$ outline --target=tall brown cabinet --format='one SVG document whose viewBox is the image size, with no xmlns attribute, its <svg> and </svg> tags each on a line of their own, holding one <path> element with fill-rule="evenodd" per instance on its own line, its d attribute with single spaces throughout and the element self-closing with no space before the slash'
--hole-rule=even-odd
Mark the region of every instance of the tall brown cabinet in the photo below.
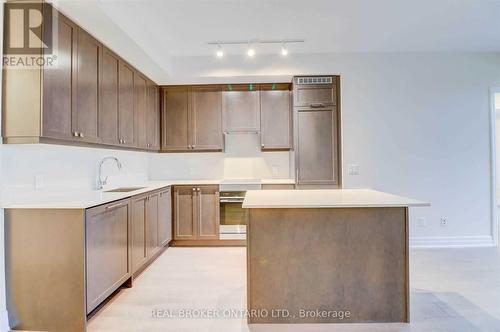
<svg viewBox="0 0 500 332">
<path fill-rule="evenodd" d="M 298 188 L 322 188 L 341 187 L 342 174 L 340 152 L 341 141 L 340 122 L 340 106 L 338 93 L 340 80 L 339 76 L 307 76 L 307 77 L 294 77 L 294 108 L 295 154 L 296 184 Z"/>
</svg>

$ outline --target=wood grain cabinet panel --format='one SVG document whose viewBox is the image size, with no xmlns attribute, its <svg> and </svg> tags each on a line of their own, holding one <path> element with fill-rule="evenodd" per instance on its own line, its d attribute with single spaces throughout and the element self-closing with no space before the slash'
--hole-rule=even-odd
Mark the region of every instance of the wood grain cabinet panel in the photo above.
<svg viewBox="0 0 500 332">
<path fill-rule="evenodd" d="M 174 240 L 219 240 L 219 225 L 220 221 L 219 212 L 219 187 L 216 185 L 204 185 L 200 186 L 174 186 Z"/>
<path fill-rule="evenodd" d="M 261 150 L 287 150 L 291 149 L 292 143 L 292 135 L 291 131 L 292 127 L 291 118 L 291 94 L 289 90 L 277 90 L 261 89 L 260 94 L 261 129 Z"/>
<path fill-rule="evenodd" d="M 82 29 L 78 29 L 78 34 L 76 86 L 76 111 L 73 117 L 74 126 L 82 141 L 89 142 L 99 142 L 98 120 L 99 114 L 99 84 L 101 53 L 101 44 L 95 39 Z"/>
<path fill-rule="evenodd" d="M 256 132 L 260 131 L 260 116 L 259 91 L 244 91 L 239 90 L 235 91 L 222 91 L 222 106 L 224 130 L 226 132 Z"/>
<path fill-rule="evenodd" d="M 119 114 L 118 118 L 119 140 L 120 143 L 128 146 L 133 146 L 135 141 L 134 110 L 134 73 L 133 69 L 123 62 L 120 62 L 119 67 Z"/>
<path fill-rule="evenodd" d="M 338 163 L 337 142 L 337 114 L 335 108 L 317 110 L 313 109 L 297 111 L 297 150 L 298 158 L 296 166 L 297 168 L 297 184 L 311 184 L 338 185 L 338 171 L 337 167 Z"/>
<path fill-rule="evenodd" d="M 332 106 L 336 105 L 336 89 L 334 89 L 332 85 L 317 86 L 311 85 L 297 86 L 294 92 L 294 107 L 299 107 Z"/>
<path fill-rule="evenodd" d="M 74 77 L 76 77 L 76 38 L 78 29 L 76 25 L 62 15 L 58 15 L 54 23 L 58 28 L 58 52 L 57 67 L 43 67 L 43 90 L 42 137 L 61 139 L 74 139 L 73 132 L 77 130 L 73 126 L 72 120 L 75 107 L 73 95 L 74 81 Z"/>
<path fill-rule="evenodd" d="M 147 196 L 139 196 L 132 199 L 131 205 L 132 221 L 131 230 L 132 234 L 131 249 L 132 273 L 137 272 L 142 266 L 146 264 L 148 258 L 147 254 L 146 231 L 146 213 L 147 205 L 146 207 Z"/>
<path fill-rule="evenodd" d="M 116 202 L 90 209 L 86 211 L 86 249 L 87 313 L 89 313 L 94 309 L 107 297 L 121 285 L 130 277 L 129 246 L 129 201 L 127 200 L 120 203 Z"/>
<path fill-rule="evenodd" d="M 149 259 L 158 252 L 161 247 L 158 241 L 158 215 L 159 193 L 157 192 L 147 197 L 147 210 L 146 214 L 147 218 L 147 255 Z"/>
<path fill-rule="evenodd" d="M 148 115 L 147 104 L 147 86 L 146 79 L 141 75 L 136 72 L 134 74 L 134 110 L 136 130 L 137 134 L 136 139 L 136 145 L 141 148 L 147 148 L 147 119 Z"/>
<path fill-rule="evenodd" d="M 158 204 L 158 242 L 160 246 L 164 246 L 168 244 L 172 239 L 172 202 L 171 189 L 167 188 L 166 190 L 160 191 L 159 195 Z"/>
<path fill-rule="evenodd" d="M 101 142 L 109 144 L 118 144 L 118 118 L 119 96 L 119 84 L 118 80 L 119 76 L 119 58 L 107 48 L 103 47 L 102 54 L 102 69 L 101 73 L 100 96 L 99 127 L 99 135 Z"/>
<path fill-rule="evenodd" d="M 152 82 L 148 80 L 147 87 L 147 118 L 146 122 L 147 134 L 146 132 L 147 140 L 147 149 L 154 150 L 158 150 L 160 147 L 159 139 L 160 135 L 160 125 L 159 102 L 158 87 Z"/>
<path fill-rule="evenodd" d="M 174 240 L 191 240 L 196 239 L 196 230 L 195 207 L 196 203 L 195 202 L 196 188 L 189 186 L 176 186 L 173 191 L 174 199 L 173 198 L 174 206 Z"/>
<path fill-rule="evenodd" d="M 163 90 L 162 131 L 162 150 L 167 151 L 183 151 L 188 149 L 188 88 L 170 88 Z"/>
<path fill-rule="evenodd" d="M 197 204 L 196 208 L 197 210 L 195 214 L 197 218 L 197 239 L 204 240 L 215 240 L 219 239 L 219 186 L 200 186 L 196 188 Z"/>
<path fill-rule="evenodd" d="M 223 150 L 222 117 L 222 97 L 221 90 L 217 88 L 193 88 L 190 93 L 190 115 L 189 123 L 190 141 L 191 149 L 196 150 Z"/>
</svg>

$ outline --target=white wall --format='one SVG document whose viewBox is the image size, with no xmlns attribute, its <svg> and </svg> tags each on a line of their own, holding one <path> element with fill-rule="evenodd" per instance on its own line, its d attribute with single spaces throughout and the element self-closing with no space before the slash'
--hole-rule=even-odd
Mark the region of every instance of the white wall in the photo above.
<svg viewBox="0 0 500 332">
<path fill-rule="evenodd" d="M 294 74 L 319 74 L 332 73 L 341 75 L 344 176 L 344 186 L 349 187 L 368 187 L 408 196 L 430 202 L 432 207 L 411 209 L 410 234 L 413 243 L 419 245 L 454 244 L 482 244 L 491 243 L 489 116 L 490 112 L 489 87 L 500 85 L 500 54 L 472 53 L 459 54 L 449 53 L 381 53 L 377 54 L 322 54 L 312 55 L 292 54 L 286 59 L 276 56 L 257 56 L 250 62 L 242 56 L 230 56 L 221 61 L 212 57 L 173 57 L 172 67 L 176 83 L 236 81 L 267 81 L 270 77 L 289 78 Z M 359 176 L 348 176 L 344 170 L 350 163 L 359 163 L 361 172 Z M 447 217 L 448 225 L 444 227 L 440 225 L 440 217 Z M 424 226 L 418 226 L 417 218 L 425 218 Z"/>
</svg>

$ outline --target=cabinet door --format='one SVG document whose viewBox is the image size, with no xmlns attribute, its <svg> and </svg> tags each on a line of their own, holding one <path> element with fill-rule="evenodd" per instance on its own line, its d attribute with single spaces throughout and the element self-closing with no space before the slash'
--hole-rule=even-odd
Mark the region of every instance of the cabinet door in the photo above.
<svg viewBox="0 0 500 332">
<path fill-rule="evenodd" d="M 222 91 L 222 105 L 223 115 L 224 131 L 229 132 L 258 132 L 260 129 L 259 91 Z"/>
<path fill-rule="evenodd" d="M 172 218 L 171 201 L 172 201 L 170 188 L 167 189 L 159 193 L 158 206 L 158 242 L 160 246 L 164 246 L 168 244 L 172 238 Z"/>
<path fill-rule="evenodd" d="M 152 82 L 148 80 L 147 89 L 147 102 L 148 100 L 147 107 L 148 112 L 147 119 L 147 148 L 153 150 L 159 150 L 159 112 L 158 91 L 158 87 Z"/>
<path fill-rule="evenodd" d="M 158 241 L 158 212 L 159 194 L 155 193 L 148 196 L 147 202 L 147 213 L 146 211 L 147 219 L 147 255 L 150 259 L 160 248 Z"/>
<path fill-rule="evenodd" d="M 220 222 L 219 213 L 219 186 L 198 186 L 196 193 L 197 198 L 195 214 L 197 218 L 197 238 L 201 240 L 215 240 L 219 239 L 219 226 Z"/>
<path fill-rule="evenodd" d="M 296 162 L 298 184 L 313 184 L 338 185 L 338 171 L 337 167 L 338 163 L 337 138 L 337 117 L 335 107 L 330 109 L 316 110 L 312 109 L 297 111 L 297 158 Z"/>
<path fill-rule="evenodd" d="M 147 87 L 146 80 L 143 76 L 136 72 L 134 74 L 134 108 L 136 131 L 137 135 L 136 138 L 136 142 L 137 146 L 143 148 L 147 148 L 147 119 L 148 115 L 147 104 Z"/>
<path fill-rule="evenodd" d="M 332 106 L 336 104 L 336 90 L 333 85 L 329 84 L 323 85 L 296 85 L 294 89 L 294 107 L 311 107 Z"/>
<path fill-rule="evenodd" d="M 196 239 L 196 225 L 197 223 L 194 216 L 194 198 L 196 194 L 196 188 L 189 186 L 176 186 L 174 189 L 174 240 L 191 240 Z"/>
<path fill-rule="evenodd" d="M 86 271 L 87 291 L 87 313 L 91 312 L 98 305 L 130 277 L 130 266 L 128 258 L 129 228 L 129 206 L 128 201 L 117 203 L 113 203 L 87 210 L 86 215 Z"/>
<path fill-rule="evenodd" d="M 188 92 L 187 88 L 170 88 L 163 91 L 162 130 L 162 150 L 170 151 L 183 150 L 188 150 Z"/>
<path fill-rule="evenodd" d="M 290 104 L 291 98 L 289 90 L 261 90 L 260 94 L 261 108 L 261 150 L 287 150 L 291 149 L 291 106 Z"/>
<path fill-rule="evenodd" d="M 194 88 L 190 93 L 191 109 L 189 122 L 190 126 L 190 140 L 191 148 L 195 150 L 223 150 L 222 117 L 222 97 L 220 89 L 215 88 Z"/>
<path fill-rule="evenodd" d="M 120 143 L 128 146 L 133 146 L 135 134 L 134 130 L 134 71 L 126 64 L 120 61 L 119 68 L 119 98 L 118 102 L 119 108 L 118 118 L 119 140 Z"/>
<path fill-rule="evenodd" d="M 102 69 L 101 76 L 100 93 L 99 97 L 100 101 L 99 124 L 99 134 L 101 142 L 109 144 L 118 144 L 118 84 L 119 60 L 117 56 L 107 48 L 103 47 L 102 54 Z"/>
<path fill-rule="evenodd" d="M 77 54 L 76 92 L 76 111 L 73 117 L 74 126 L 80 137 L 83 141 L 90 142 L 96 142 L 99 140 L 98 129 L 98 119 L 99 107 L 98 103 L 99 87 L 101 44 L 82 29 L 78 29 Z"/>
<path fill-rule="evenodd" d="M 146 206 L 147 196 L 141 196 L 133 199 L 131 205 L 132 215 L 132 231 L 131 251 L 132 269 L 132 273 L 134 273 L 140 269 L 147 261 L 147 256 L 146 229 Z"/>
<path fill-rule="evenodd" d="M 73 95 L 74 83 L 73 77 L 76 77 L 76 43 L 77 27 L 70 20 L 66 19 L 63 15 L 59 14 L 56 18 L 55 26 L 57 27 L 58 40 L 57 67 L 44 67 L 43 74 L 43 84 L 42 137 L 66 139 L 73 139 L 75 129 L 72 123 L 72 115 L 75 108 Z"/>
</svg>

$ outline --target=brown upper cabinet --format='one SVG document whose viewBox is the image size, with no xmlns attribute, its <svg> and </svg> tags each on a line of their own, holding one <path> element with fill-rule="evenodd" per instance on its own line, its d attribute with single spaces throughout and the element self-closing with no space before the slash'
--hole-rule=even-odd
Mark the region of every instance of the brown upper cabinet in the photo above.
<svg viewBox="0 0 500 332">
<path fill-rule="evenodd" d="M 74 85 L 73 80 L 76 75 L 76 44 L 78 27 L 63 15 L 57 15 L 54 22 L 58 29 L 58 64 L 57 68 L 44 67 L 42 71 L 43 87 L 42 98 L 42 131 L 40 136 L 48 138 L 72 140 L 76 131 L 73 127 L 72 115 L 75 108 L 73 94 Z M 36 91 L 39 87 L 36 80 L 38 71 L 29 69 L 30 77 L 22 78 L 13 70 L 5 70 L 4 87 L 4 98 L 8 102 L 4 104 L 4 137 L 27 136 L 36 135 L 37 131 L 25 126 L 20 127 L 21 121 L 37 123 L 37 109 L 20 103 L 17 107 L 21 110 L 33 109 L 29 114 L 19 114 L 19 118 L 15 117 L 16 105 L 10 103 L 23 102 L 22 95 L 26 94 L 32 98 L 36 96 Z M 22 83 L 30 85 L 19 86 L 19 90 L 14 90 L 16 84 Z M 10 92 L 5 91 L 12 85 Z"/>
<path fill-rule="evenodd" d="M 148 114 L 146 123 L 147 133 L 147 148 L 151 150 L 160 150 L 160 120 L 159 97 L 159 87 L 151 81 L 147 81 L 147 112 Z"/>
<path fill-rule="evenodd" d="M 148 116 L 147 107 L 147 83 L 146 78 L 136 72 L 134 75 L 134 120 L 137 135 L 136 138 L 136 143 L 138 147 L 143 148 L 148 148 L 147 144 L 147 120 Z"/>
<path fill-rule="evenodd" d="M 102 64 L 100 92 L 99 130 L 99 134 L 101 142 L 109 144 L 118 144 L 118 118 L 119 84 L 118 80 L 119 74 L 119 66 L 120 60 L 112 51 L 104 47 L 103 46 L 102 55 Z"/>
<path fill-rule="evenodd" d="M 261 150 L 290 150 L 292 146 L 292 113 L 290 84 L 262 84 L 260 91 L 261 145 Z"/>
<path fill-rule="evenodd" d="M 82 29 L 78 29 L 77 49 L 76 94 L 76 111 L 73 115 L 74 128 L 76 129 L 75 134 L 86 142 L 91 142 L 95 143 L 99 141 L 98 119 L 99 113 L 99 81 L 101 57 L 101 44 L 86 32 Z"/>
<path fill-rule="evenodd" d="M 243 85 L 229 85 L 222 93 L 223 131 L 228 133 L 235 132 L 260 132 L 260 110 L 259 99 L 260 95 L 258 90 L 258 86 L 254 84 L 247 84 Z"/>
<path fill-rule="evenodd" d="M 41 68 L 22 69 L 12 68 L 5 68 L 3 78 L 2 136 L 5 143 L 39 143 L 90 145 L 106 145 L 153 150 L 159 150 L 159 118 L 158 87 L 97 40 L 61 13 L 53 17 L 58 42 L 54 54 L 58 58 L 55 66 L 46 65 Z M 48 58 L 52 55 L 40 53 Z"/>
<path fill-rule="evenodd" d="M 134 70 L 124 62 L 120 61 L 119 66 L 119 97 L 118 104 L 119 106 L 118 121 L 119 143 L 128 146 L 133 146 L 135 141 L 134 111 Z"/>
<path fill-rule="evenodd" d="M 163 103 L 162 114 L 162 151 L 183 151 L 188 149 L 188 99 L 189 99 L 187 87 L 182 87 L 178 88 L 172 88 L 164 89 L 162 99 Z"/>
<path fill-rule="evenodd" d="M 221 89 L 217 86 L 207 86 L 205 87 L 170 87 L 163 90 L 162 131 L 163 142 L 162 143 L 162 151 L 221 151 L 223 147 L 222 122 L 222 110 Z"/>
</svg>

